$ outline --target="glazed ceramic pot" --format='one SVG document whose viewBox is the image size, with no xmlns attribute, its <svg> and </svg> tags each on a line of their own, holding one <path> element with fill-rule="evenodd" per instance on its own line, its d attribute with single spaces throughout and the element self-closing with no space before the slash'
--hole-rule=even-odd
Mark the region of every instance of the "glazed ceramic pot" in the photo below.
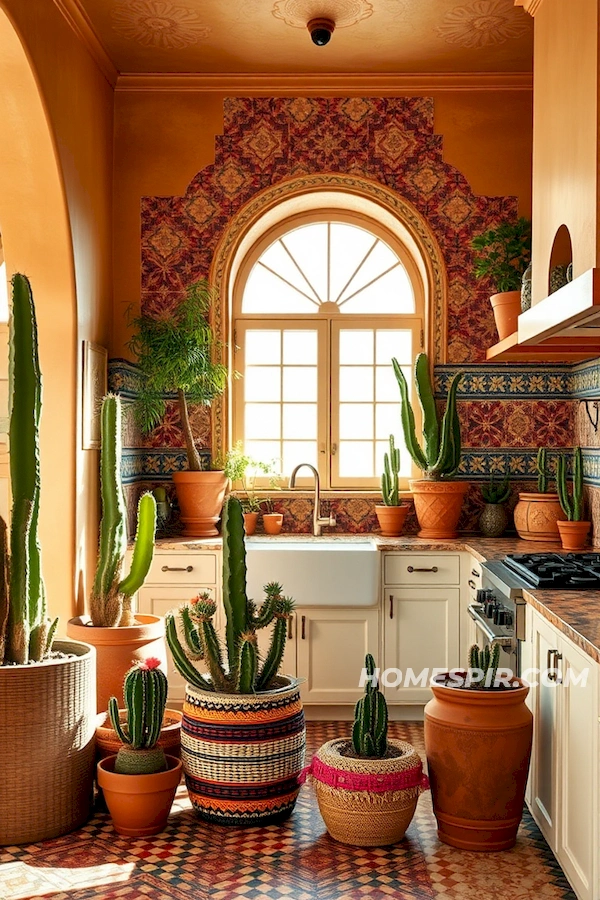
<svg viewBox="0 0 600 900">
<path fill-rule="evenodd" d="M 498 332 L 499 340 L 503 340 L 517 331 L 518 321 L 518 317 L 521 311 L 521 290 L 496 293 L 490 297 L 490 302 L 493 310 L 496 327 Z"/>
<path fill-rule="evenodd" d="M 514 845 L 522 814 L 532 743 L 533 717 L 525 702 L 530 687 L 515 677 L 516 688 L 500 690 L 468 689 L 442 684 L 444 676 L 439 676 L 431 685 L 434 696 L 425 707 L 425 742 L 433 805 L 440 840 L 448 845 L 465 850 L 494 851 L 508 849 Z"/>
<path fill-rule="evenodd" d="M 559 542 L 558 521 L 567 519 L 560 505 L 558 494 L 554 493 L 519 493 L 519 500 L 514 510 L 514 521 L 517 532 L 522 539 L 549 542 Z"/>
<path fill-rule="evenodd" d="M 258 519 L 258 512 L 247 512 L 243 514 L 244 526 L 245 534 L 249 536 L 254 534 L 255 532 Z"/>
<path fill-rule="evenodd" d="M 508 524 L 509 518 L 506 508 L 504 504 L 498 504 L 486 503 L 482 512 L 479 518 L 479 527 L 483 536 L 491 538 L 499 536 L 503 534 Z"/>
<path fill-rule="evenodd" d="M 185 536 L 206 537 L 215 536 L 219 533 L 216 526 L 220 516 L 226 492 L 229 485 L 229 480 L 222 471 L 182 471 L 173 473 L 172 477 L 176 489 Z"/>
<path fill-rule="evenodd" d="M 428 779 L 423 774 L 422 762 L 418 754 L 410 744 L 398 740 L 388 739 L 388 747 L 397 754 L 383 759 L 355 758 L 345 754 L 352 746 L 351 740 L 347 738 L 329 741 L 320 748 L 302 777 L 310 775 L 314 785 L 320 811 L 331 837 L 342 843 L 357 846 L 388 846 L 401 840 L 413 817 L 420 793 L 428 787 Z"/>
<path fill-rule="evenodd" d="M 116 755 L 112 755 L 100 761 L 97 767 L 97 782 L 102 791 L 115 829 L 119 834 L 134 837 L 156 834 L 165 828 L 171 808 L 181 776 L 182 764 L 180 760 L 171 756 L 167 756 L 167 770 L 151 774 L 135 775 L 114 773 Z"/>
<path fill-rule="evenodd" d="M 572 521 L 564 520 L 557 523 L 563 549 L 568 551 L 584 549 L 587 543 L 587 539 L 591 526 L 591 521 Z"/>
<path fill-rule="evenodd" d="M 424 479 L 409 480 L 409 485 L 413 498 L 417 518 L 420 526 L 419 537 L 430 539 L 451 539 L 457 537 L 457 527 L 464 497 L 469 488 L 468 482 L 460 481 L 436 481 Z"/>
<path fill-rule="evenodd" d="M 283 514 L 277 513 L 267 513 L 262 516 L 265 533 L 273 535 L 279 534 L 281 532 L 283 524 Z"/>
<path fill-rule="evenodd" d="M 397 506 L 375 505 L 375 510 L 378 520 L 382 536 L 398 536 L 402 533 L 402 529 L 407 515 L 410 508 L 409 504 L 401 504 Z"/>
<path fill-rule="evenodd" d="M 176 710 L 165 709 L 163 720 L 157 745 L 168 755 L 179 758 L 181 754 L 181 727 L 182 713 Z M 96 723 L 96 757 L 98 761 L 112 755 L 116 755 L 122 744 L 111 724 L 108 712 L 102 712 L 97 715 Z M 127 721 L 127 710 L 119 709 L 119 721 L 124 725 Z"/>
</svg>

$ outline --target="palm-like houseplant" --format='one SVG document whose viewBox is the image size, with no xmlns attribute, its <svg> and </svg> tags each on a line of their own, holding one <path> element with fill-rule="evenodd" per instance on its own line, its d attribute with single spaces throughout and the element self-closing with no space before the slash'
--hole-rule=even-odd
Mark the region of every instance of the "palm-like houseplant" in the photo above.
<svg viewBox="0 0 600 900">
<path fill-rule="evenodd" d="M 242 508 L 238 499 L 230 495 L 225 502 L 222 520 L 223 559 L 223 603 L 227 621 L 224 645 L 212 622 L 216 608 L 214 600 L 202 596 L 166 616 L 168 641 L 176 668 L 187 681 L 182 728 L 182 759 L 190 798 L 196 811 L 206 820 L 226 824 L 264 824 L 285 818 L 292 811 L 298 792 L 297 777 L 302 767 L 305 740 L 304 719 L 297 680 L 278 674 L 286 645 L 288 622 L 295 606 L 290 598 L 283 596 L 281 585 L 273 582 L 265 586 L 266 598 L 259 608 L 246 595 L 246 562 Z M 273 628 L 270 645 L 262 660 L 258 650 L 257 632 L 271 624 Z M 200 671 L 194 663 L 201 663 L 206 671 Z"/>
<path fill-rule="evenodd" d="M 522 277 L 531 260 L 531 222 L 522 217 L 512 222 L 503 222 L 472 239 L 472 247 L 476 250 L 474 271 L 477 279 L 487 279 L 497 291 L 490 297 L 500 341 L 511 334 L 517 329 L 517 318 L 521 310 L 521 291 Z"/>
<path fill-rule="evenodd" d="M 217 535 L 216 525 L 228 482 L 222 471 L 204 471 L 190 423 L 188 403 L 208 406 L 223 393 L 227 385 L 227 368 L 220 360 L 221 348 L 209 320 L 211 310 L 217 299 L 215 290 L 207 280 L 200 280 L 188 286 L 185 298 L 174 308 L 155 317 L 144 313 L 130 320 L 135 330 L 128 345 L 137 358 L 142 376 L 140 390 L 134 406 L 134 413 L 143 432 L 147 433 L 159 424 L 166 410 L 166 396 L 176 394 L 187 455 L 188 471 L 173 474 L 185 534 L 200 536 Z"/>
</svg>

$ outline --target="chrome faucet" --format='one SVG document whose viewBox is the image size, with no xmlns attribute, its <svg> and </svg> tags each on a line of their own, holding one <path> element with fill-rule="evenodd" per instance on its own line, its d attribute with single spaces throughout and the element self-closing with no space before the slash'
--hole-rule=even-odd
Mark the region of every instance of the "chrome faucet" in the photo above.
<svg viewBox="0 0 600 900">
<path fill-rule="evenodd" d="M 319 474 L 315 467 L 307 463 L 301 463 L 294 468 L 290 476 L 289 483 L 289 489 L 295 488 L 296 477 L 298 470 L 303 467 L 307 467 L 313 472 L 315 479 L 315 493 L 313 515 L 313 535 L 317 536 L 321 535 L 321 530 L 323 526 L 327 526 L 332 527 L 336 525 L 336 521 L 334 517 L 330 516 L 326 518 L 320 517 L 320 479 Z"/>
</svg>

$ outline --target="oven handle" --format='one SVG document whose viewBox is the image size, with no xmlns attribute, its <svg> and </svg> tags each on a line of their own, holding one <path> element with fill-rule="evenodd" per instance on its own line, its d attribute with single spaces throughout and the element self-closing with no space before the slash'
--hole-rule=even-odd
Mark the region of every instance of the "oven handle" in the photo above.
<svg viewBox="0 0 600 900">
<path fill-rule="evenodd" d="M 486 637 L 491 643 L 497 643 L 502 649 L 512 650 L 514 643 L 511 638 L 505 638 L 495 635 L 486 622 L 482 618 L 474 605 L 469 605 L 467 608 L 468 613 Z"/>
</svg>

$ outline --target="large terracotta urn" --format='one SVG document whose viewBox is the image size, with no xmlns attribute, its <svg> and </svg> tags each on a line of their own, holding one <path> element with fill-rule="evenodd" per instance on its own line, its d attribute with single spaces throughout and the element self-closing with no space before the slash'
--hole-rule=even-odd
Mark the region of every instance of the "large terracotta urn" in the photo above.
<svg viewBox="0 0 600 900">
<path fill-rule="evenodd" d="M 452 539 L 457 537 L 457 527 L 462 507 L 464 497 L 469 488 L 469 483 L 464 481 L 416 479 L 409 481 L 409 487 L 412 492 L 416 515 L 420 526 L 419 537 L 430 539 Z"/>
<path fill-rule="evenodd" d="M 560 538 L 557 521 L 566 520 L 566 516 L 560 505 L 558 494 L 552 493 L 523 492 L 519 494 L 519 500 L 514 510 L 514 520 L 516 531 L 522 539 L 547 542 L 560 542 Z"/>
<path fill-rule="evenodd" d="M 184 535 L 198 537 L 209 537 L 218 535 L 217 523 L 219 519 L 225 496 L 230 483 L 223 471 L 181 471 L 173 473 L 172 477 L 175 485 L 183 527 Z"/>
</svg>

